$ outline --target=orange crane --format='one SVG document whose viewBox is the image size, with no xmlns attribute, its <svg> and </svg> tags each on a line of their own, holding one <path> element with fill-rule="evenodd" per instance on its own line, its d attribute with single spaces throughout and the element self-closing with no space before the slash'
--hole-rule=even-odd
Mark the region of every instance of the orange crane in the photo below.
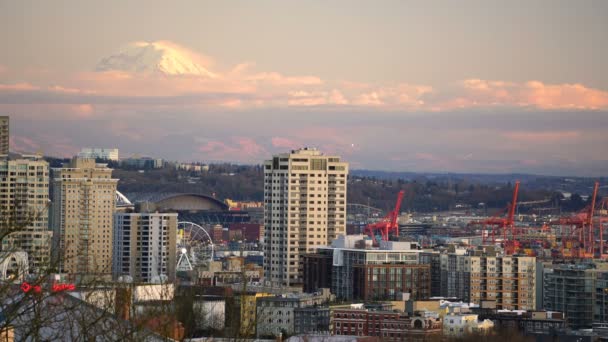
<svg viewBox="0 0 608 342">
<path fill-rule="evenodd" d="M 593 218 L 595 210 L 595 206 L 599 187 L 599 182 L 595 182 L 594 188 L 590 204 L 578 213 L 574 215 L 560 218 L 558 221 L 552 222 L 552 224 L 562 226 L 562 235 L 561 248 L 562 256 L 565 256 L 564 245 L 570 245 L 572 250 L 571 256 L 577 258 L 593 258 L 595 255 L 595 232 L 593 224 Z M 603 254 L 603 243 L 602 222 L 600 222 L 600 254 Z M 567 232 L 563 226 L 568 226 L 573 229 Z M 579 246 L 574 246 L 574 242 L 578 242 Z"/>
<path fill-rule="evenodd" d="M 603 232 L 608 222 L 608 198 L 603 198 L 599 206 L 599 225 L 598 223 L 599 231 L 599 240 L 600 244 L 599 255 L 601 259 L 604 259 L 606 256 L 604 248 Z"/>
<path fill-rule="evenodd" d="M 382 241 L 389 241 L 389 233 L 392 232 L 395 236 L 399 236 L 398 222 L 397 222 L 399 215 L 400 209 L 405 191 L 401 190 L 398 195 L 394 210 L 388 213 L 384 218 L 377 222 L 369 224 L 366 226 L 364 231 L 376 242 L 375 235 L 379 232 L 381 236 Z"/>
<path fill-rule="evenodd" d="M 517 234 L 514 228 L 514 220 L 515 210 L 517 203 L 520 181 L 516 181 L 511 202 L 507 206 L 504 211 L 500 212 L 492 217 L 484 220 L 470 222 L 470 225 L 483 225 L 482 232 L 482 239 L 484 244 L 490 242 L 494 245 L 496 242 L 496 236 L 502 233 L 505 247 L 509 247 L 507 253 L 512 255 L 518 244 L 515 239 Z M 507 231 L 510 231 L 510 236 L 513 240 L 507 241 Z M 506 217 L 501 217 L 506 210 Z"/>
</svg>

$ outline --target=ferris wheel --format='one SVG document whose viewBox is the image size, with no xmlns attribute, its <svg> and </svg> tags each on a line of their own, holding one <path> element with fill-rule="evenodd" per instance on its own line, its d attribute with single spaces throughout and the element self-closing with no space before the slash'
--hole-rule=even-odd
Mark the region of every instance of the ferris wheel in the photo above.
<svg viewBox="0 0 608 342">
<path fill-rule="evenodd" d="M 178 254 L 177 271 L 191 271 L 200 266 L 207 264 L 214 259 L 214 245 L 210 235 L 203 227 L 195 223 L 183 221 L 178 223 L 177 234 L 177 252 Z"/>
</svg>

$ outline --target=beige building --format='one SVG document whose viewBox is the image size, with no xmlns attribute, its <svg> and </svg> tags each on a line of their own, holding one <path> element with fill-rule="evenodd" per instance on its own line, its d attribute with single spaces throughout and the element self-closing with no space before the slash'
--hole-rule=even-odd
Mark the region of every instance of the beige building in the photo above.
<svg viewBox="0 0 608 342">
<path fill-rule="evenodd" d="M 116 280 L 122 276 L 129 276 L 136 282 L 151 282 L 155 283 L 173 281 L 175 277 L 177 252 L 176 247 L 178 213 L 115 213 L 114 218 L 113 241 L 113 275 Z"/>
<path fill-rule="evenodd" d="M 0 156 L 4 155 L 8 155 L 9 151 L 9 117 L 7 116 L 0 116 Z"/>
<path fill-rule="evenodd" d="M 316 149 L 304 148 L 275 156 L 264 163 L 265 187 L 264 191 L 265 249 L 264 267 L 265 273 L 265 280 L 273 286 L 289 286 L 302 284 L 302 262 L 301 255 L 313 252 L 315 247 L 327 245 L 338 236 L 345 234 L 348 163 L 341 162 L 339 157 L 324 155 Z"/>
<path fill-rule="evenodd" d="M 112 170 L 104 164 L 96 164 L 95 160 L 74 158 L 68 166 L 53 170 L 52 193 L 52 226 L 54 233 L 54 255 L 59 265 L 60 272 L 67 273 L 71 275 L 94 275 L 111 276 L 113 238 L 112 234 L 117 180 L 112 178 Z"/>
<path fill-rule="evenodd" d="M 479 304 L 483 301 L 494 301 L 497 309 L 518 310 L 534 310 L 536 306 L 536 257 L 518 256 L 506 256 L 495 252 L 479 254 L 464 254 L 450 253 L 441 255 L 441 275 L 442 283 L 441 295 L 447 297 L 455 297 L 467 302 Z"/>
<path fill-rule="evenodd" d="M 483 320 L 479 320 L 477 314 L 465 313 L 451 313 L 443 317 L 443 332 L 444 336 L 452 338 L 462 338 L 468 335 L 477 336 L 490 334 L 494 327 L 494 323 L 490 320 L 487 319 Z"/>
<path fill-rule="evenodd" d="M 36 273 L 49 266 L 50 254 L 51 233 L 48 228 L 49 172 L 48 163 L 38 156 L 22 156 L 16 159 L 8 159 L 0 160 L 0 221 L 5 223 L 12 222 L 17 229 L 7 238 L 3 239 L 1 248 L 5 251 L 20 250 L 27 252 L 30 272 Z"/>
</svg>

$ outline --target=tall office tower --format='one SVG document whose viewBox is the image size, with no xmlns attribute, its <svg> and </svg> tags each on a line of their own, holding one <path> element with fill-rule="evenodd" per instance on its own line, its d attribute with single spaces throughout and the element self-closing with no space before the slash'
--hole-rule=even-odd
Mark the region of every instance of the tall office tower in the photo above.
<svg viewBox="0 0 608 342">
<path fill-rule="evenodd" d="M 59 266 L 60 271 L 72 275 L 99 275 L 105 278 L 110 276 L 112 264 L 113 217 L 115 205 L 115 195 L 118 180 L 112 178 L 112 170 L 104 164 L 96 164 L 94 159 L 86 159 L 74 158 L 67 167 L 53 169 L 52 192 L 52 208 L 51 225 L 54 231 L 53 242 L 53 255 Z"/>
<path fill-rule="evenodd" d="M 0 116 L 0 156 L 7 155 L 8 155 L 9 151 L 9 117 L 7 116 Z"/>
<path fill-rule="evenodd" d="M 22 250 L 28 253 L 29 271 L 35 273 L 41 271 L 49 266 L 50 256 L 51 233 L 48 229 L 49 170 L 48 163 L 38 156 L 22 156 L 17 158 L 0 160 L 0 220 L 3 224 L 11 222 L 16 230 L 2 241 L 1 250 Z"/>
<path fill-rule="evenodd" d="M 175 277 L 176 263 L 177 213 L 115 213 L 114 217 L 113 248 L 113 275 L 115 279 L 121 276 L 130 276 L 135 282 L 158 282 L 173 281 Z"/>
<path fill-rule="evenodd" d="M 274 156 L 264 163 L 265 187 L 264 193 L 265 203 L 264 211 L 265 229 L 265 256 L 264 261 L 265 279 L 273 286 L 289 286 L 302 284 L 302 255 L 313 252 L 315 246 L 329 245 L 337 236 L 345 234 L 348 163 L 340 161 L 340 157 L 324 155 L 316 149 L 305 148 Z"/>
</svg>

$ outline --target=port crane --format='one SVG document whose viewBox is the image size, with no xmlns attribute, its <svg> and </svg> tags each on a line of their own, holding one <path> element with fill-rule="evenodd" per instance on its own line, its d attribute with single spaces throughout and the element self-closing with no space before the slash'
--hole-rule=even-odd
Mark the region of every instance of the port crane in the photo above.
<svg viewBox="0 0 608 342">
<path fill-rule="evenodd" d="M 595 254 L 595 235 L 594 220 L 593 220 L 599 186 L 599 182 L 595 182 L 590 204 L 585 207 L 584 209 L 573 215 L 559 218 L 559 220 L 551 222 L 552 225 L 557 225 L 561 226 L 562 239 L 561 242 L 561 256 L 585 259 L 594 258 Z M 603 221 L 600 219 L 599 230 L 599 244 L 600 256 L 604 254 L 603 229 Z M 565 248 L 569 249 L 568 253 Z"/>
<path fill-rule="evenodd" d="M 395 236 L 399 235 L 398 219 L 403 198 L 405 191 L 401 190 L 398 194 L 397 199 L 394 210 L 390 212 L 383 218 L 379 221 L 374 223 L 369 224 L 365 227 L 364 231 L 376 242 L 375 236 L 379 233 L 382 241 L 389 241 L 389 233 L 392 232 Z"/>
<path fill-rule="evenodd" d="M 517 232 L 514 226 L 515 209 L 517 205 L 520 182 L 516 180 L 511 201 L 504 210 L 485 220 L 473 221 L 469 225 L 482 225 L 482 238 L 483 244 L 490 243 L 495 244 L 497 236 L 503 235 L 502 236 L 506 254 L 511 255 L 518 249 L 519 245 L 517 239 Z M 506 216 L 503 215 L 506 211 Z M 512 239 L 507 240 L 508 237 Z M 509 236 L 506 234 L 509 232 Z"/>
</svg>

